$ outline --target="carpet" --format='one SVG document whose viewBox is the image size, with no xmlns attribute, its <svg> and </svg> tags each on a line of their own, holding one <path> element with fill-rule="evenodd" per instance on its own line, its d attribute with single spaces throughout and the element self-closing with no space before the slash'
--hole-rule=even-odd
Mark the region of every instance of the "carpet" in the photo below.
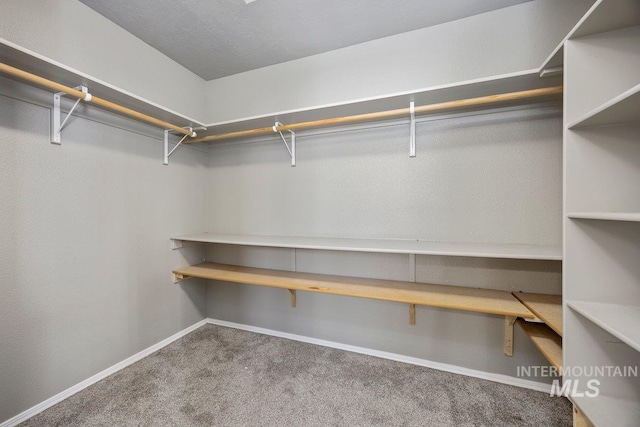
<svg viewBox="0 0 640 427">
<path fill-rule="evenodd" d="M 157 352 L 97 383 L 21 424 L 25 427 L 46 426 L 376 426 L 487 426 L 572 426 L 572 406 L 566 398 L 551 398 L 544 393 L 369 356 L 213 325 L 205 325 Z"/>
</svg>

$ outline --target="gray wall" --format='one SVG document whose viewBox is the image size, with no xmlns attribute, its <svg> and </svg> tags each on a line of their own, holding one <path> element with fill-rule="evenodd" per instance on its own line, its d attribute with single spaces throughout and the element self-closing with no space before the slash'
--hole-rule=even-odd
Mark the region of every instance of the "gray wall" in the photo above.
<svg viewBox="0 0 640 427">
<path fill-rule="evenodd" d="M 560 108 L 557 104 L 530 108 L 452 116 L 420 122 L 417 127 L 417 158 L 408 158 L 408 125 L 403 122 L 386 123 L 373 129 L 360 127 L 298 133 L 297 168 L 289 167 L 287 151 L 275 136 L 252 143 L 219 146 L 211 151 L 208 179 L 208 231 L 232 233 L 380 238 L 417 238 L 446 241 L 561 245 L 562 167 L 562 121 Z M 484 371 L 515 376 L 518 365 L 547 363 L 518 329 L 514 358 L 503 355 L 503 317 L 418 307 L 417 326 L 409 326 L 407 305 L 299 292 L 297 309 L 290 308 L 287 291 L 215 282 L 208 286 L 208 315 L 215 318 L 407 355 Z M 416 262 L 417 281 L 530 292 L 561 293 L 561 262 L 418 256 Z M 301 271 L 393 279 L 410 280 L 407 255 L 350 253 L 297 250 L 295 267 L 291 250 L 211 245 L 207 256 L 212 261 Z"/>
<path fill-rule="evenodd" d="M 0 37 L 129 92 L 197 120 L 203 121 L 205 106 L 204 80 L 83 4 L 76 0 L 1 0 L 0 5 Z"/>
<path fill-rule="evenodd" d="M 168 236 L 180 232 L 196 232 L 205 228 L 205 206 L 202 202 L 206 184 L 207 165 L 201 152 L 182 148 L 172 156 L 170 168 L 161 164 L 161 131 L 135 122 L 101 114 L 96 108 L 83 110 L 87 118 L 74 117 L 63 131 L 62 146 L 50 144 L 49 117 L 52 94 L 0 78 L 0 234 L 3 242 L 0 246 L 0 387 L 0 422 L 25 410 L 193 324 L 206 317 L 205 285 L 196 281 L 185 287 L 172 284 L 170 269 L 198 261 L 202 255 L 194 251 L 171 251 Z"/>
<path fill-rule="evenodd" d="M 214 123 L 352 101 L 410 91 L 526 70 L 538 69 L 546 58 L 588 9 L 594 0 L 538 0 L 455 21 L 255 70 L 207 82 L 207 123 Z"/>
</svg>

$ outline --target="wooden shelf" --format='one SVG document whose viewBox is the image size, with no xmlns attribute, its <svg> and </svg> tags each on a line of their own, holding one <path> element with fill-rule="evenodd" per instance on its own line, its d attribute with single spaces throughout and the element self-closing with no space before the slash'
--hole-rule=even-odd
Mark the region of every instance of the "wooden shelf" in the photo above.
<svg viewBox="0 0 640 427">
<path fill-rule="evenodd" d="M 227 121 L 206 124 L 208 131 L 199 132 L 199 136 L 204 136 L 273 126 L 275 121 L 287 124 L 319 120 L 405 108 L 409 106 L 410 102 L 414 101 L 416 106 L 477 97 L 556 86 L 562 86 L 562 76 L 557 76 L 540 79 L 538 69 L 526 71 L 431 87 L 409 92 L 402 92 L 386 96 L 362 99 L 352 102 L 315 106 L 311 108 L 289 111 L 281 111 L 259 116 L 241 118 Z M 545 102 L 544 98 L 533 98 L 527 103 L 536 103 Z M 558 95 L 552 99 L 560 99 Z M 524 102 L 518 101 L 518 106 Z"/>
<path fill-rule="evenodd" d="M 628 90 L 605 103 L 568 125 L 568 129 L 576 129 L 586 127 L 621 124 L 640 122 L 640 83 L 634 87 Z"/>
<path fill-rule="evenodd" d="M 637 351 L 640 351 L 640 330 L 637 326 L 640 325 L 640 307 L 629 305 L 587 302 L 579 301 L 567 301 L 567 306 L 631 347 Z"/>
<path fill-rule="evenodd" d="M 561 337 L 563 334 L 562 295 L 555 295 L 528 293 L 518 293 L 514 292 L 513 295 L 519 300 L 534 314 Z"/>
<path fill-rule="evenodd" d="M 136 111 L 179 126 L 205 126 L 202 123 L 121 89 L 43 56 L 0 38 L 0 61 L 9 65 L 67 86 L 73 87 L 81 85 L 87 86 L 91 94 L 97 97 L 105 99 Z"/>
<path fill-rule="evenodd" d="M 387 301 L 468 311 L 514 317 L 533 318 L 533 314 L 508 292 L 504 291 L 397 281 L 325 275 L 265 269 L 210 263 L 196 265 L 174 270 L 177 281 L 192 277 L 287 289 L 373 299 Z"/>
<path fill-rule="evenodd" d="M 603 212 L 578 212 L 574 213 L 568 213 L 567 217 L 573 219 L 601 220 L 612 221 L 640 222 L 640 213 L 625 213 Z"/>
<path fill-rule="evenodd" d="M 559 370 L 561 370 L 563 365 L 562 352 L 562 338 L 549 327 L 545 324 L 528 322 L 520 319 L 517 322 L 526 334 L 549 362 L 553 366 Z"/>
<path fill-rule="evenodd" d="M 338 238 L 283 236 L 240 235 L 209 233 L 171 237 L 176 248 L 182 247 L 184 242 L 216 243 L 225 244 L 270 247 L 308 249 L 389 253 L 475 257 L 550 260 L 562 260 L 562 249 L 558 246 L 458 243 L 435 242 L 419 240 L 381 239 L 360 239 Z"/>
<path fill-rule="evenodd" d="M 622 29 L 640 24 L 640 3 L 636 0 L 597 0 L 585 15 L 559 44 L 541 66 L 541 70 L 563 66 L 564 55 L 563 51 L 564 44 L 567 40 Z"/>
<path fill-rule="evenodd" d="M 594 426 L 611 426 L 613 419 L 615 427 L 637 427 L 640 419 L 640 403 L 637 401 L 632 401 L 601 395 L 594 397 L 572 397 L 571 399 L 585 415 Z"/>
</svg>

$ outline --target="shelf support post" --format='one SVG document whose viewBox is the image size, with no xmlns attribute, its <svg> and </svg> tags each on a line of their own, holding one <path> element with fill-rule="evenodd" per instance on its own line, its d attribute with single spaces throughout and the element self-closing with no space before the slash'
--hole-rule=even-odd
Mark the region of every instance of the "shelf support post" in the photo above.
<svg viewBox="0 0 640 427">
<path fill-rule="evenodd" d="M 411 325 L 415 325 L 416 323 L 416 305 L 414 304 L 409 304 L 409 324 Z"/>
<path fill-rule="evenodd" d="M 292 289 L 290 289 L 288 290 L 291 295 L 291 307 L 295 308 L 297 303 L 296 298 L 296 290 Z"/>
<path fill-rule="evenodd" d="M 504 351 L 506 356 L 513 356 L 514 327 L 515 322 L 517 318 L 514 316 L 505 316 L 505 340 L 504 344 L 505 346 Z"/>
<path fill-rule="evenodd" d="M 409 152 L 410 159 L 416 157 L 416 131 L 415 108 L 415 102 L 411 100 L 410 105 L 410 154 Z"/>
<path fill-rule="evenodd" d="M 61 132 L 69 119 L 72 115 L 82 98 L 78 98 L 62 122 L 61 121 L 61 100 L 64 95 L 67 95 L 63 92 L 58 92 L 54 94 L 52 115 L 51 132 L 52 132 L 51 139 L 51 143 L 58 145 L 61 145 Z M 89 103 L 92 99 L 92 95 L 88 93 L 88 88 L 85 86 L 79 86 L 74 89 L 83 91 L 86 95 L 84 100 Z"/>
<path fill-rule="evenodd" d="M 291 145 L 288 144 L 284 136 L 280 130 L 278 130 L 278 126 L 284 126 L 279 122 L 277 120 L 272 128 L 274 133 L 278 133 L 280 136 L 286 148 L 290 155 L 291 159 L 291 167 L 296 167 L 296 135 L 294 131 L 288 130 L 291 135 Z"/>
</svg>

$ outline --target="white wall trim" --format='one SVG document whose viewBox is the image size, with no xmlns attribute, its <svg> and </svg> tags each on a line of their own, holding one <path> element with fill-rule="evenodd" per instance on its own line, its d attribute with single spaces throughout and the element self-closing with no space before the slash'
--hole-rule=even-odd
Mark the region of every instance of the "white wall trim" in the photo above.
<svg viewBox="0 0 640 427">
<path fill-rule="evenodd" d="M 298 341 L 351 352 L 368 355 L 381 358 L 430 368 L 442 371 L 453 373 L 533 390 L 543 392 L 549 394 L 551 389 L 551 385 L 543 383 L 501 374 L 491 373 L 438 362 L 417 358 L 409 356 L 361 347 L 305 336 L 283 332 L 250 325 L 242 324 L 209 318 L 206 323 L 232 328 Z"/>
<path fill-rule="evenodd" d="M 209 323 L 209 319 L 203 319 L 195 324 L 159 342 L 106 369 L 79 383 L 34 406 L 15 416 L 1 423 L 0 427 L 13 427 L 25 421 L 41 412 L 62 401 L 103 379 L 125 368 L 157 351 L 206 324 Z"/>
</svg>

